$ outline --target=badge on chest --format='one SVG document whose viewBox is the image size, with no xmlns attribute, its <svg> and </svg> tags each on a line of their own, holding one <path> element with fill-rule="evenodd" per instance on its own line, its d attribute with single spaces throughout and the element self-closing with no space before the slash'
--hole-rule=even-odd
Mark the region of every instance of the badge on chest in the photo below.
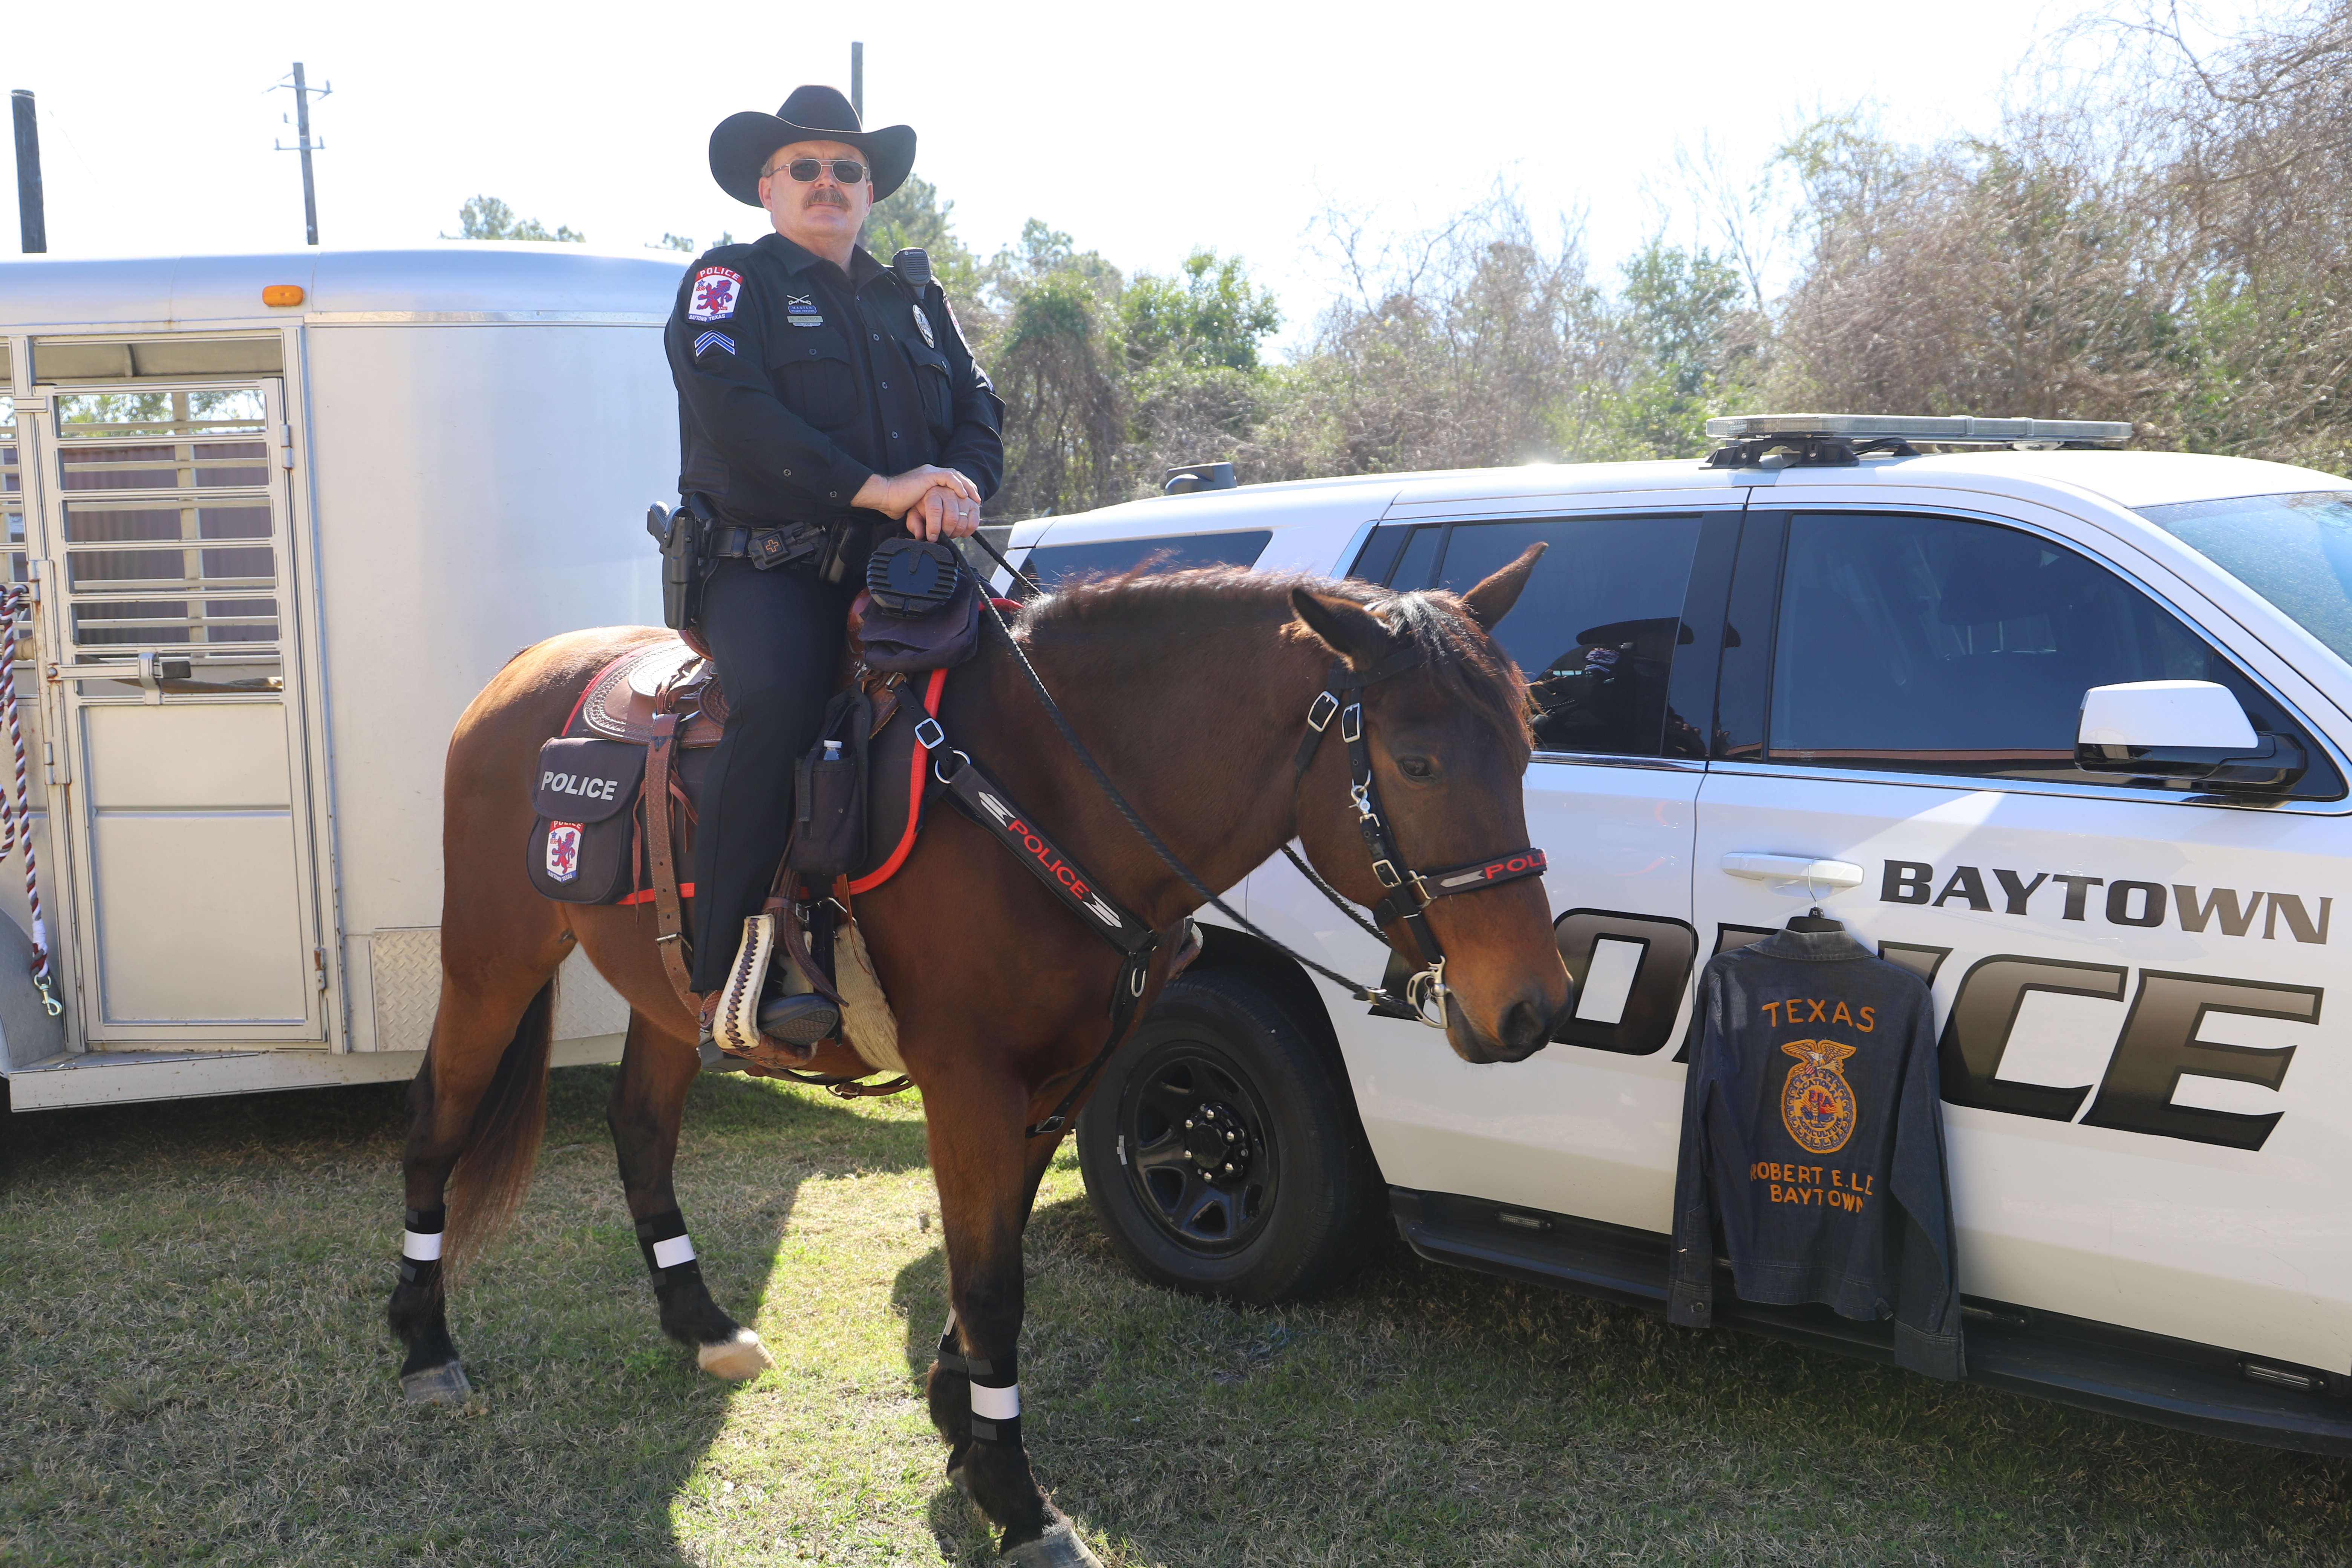
<svg viewBox="0 0 2352 1568">
<path fill-rule="evenodd" d="M 824 317 L 811 296 L 786 296 L 786 321 L 792 327 L 812 328 L 824 326 Z"/>
</svg>

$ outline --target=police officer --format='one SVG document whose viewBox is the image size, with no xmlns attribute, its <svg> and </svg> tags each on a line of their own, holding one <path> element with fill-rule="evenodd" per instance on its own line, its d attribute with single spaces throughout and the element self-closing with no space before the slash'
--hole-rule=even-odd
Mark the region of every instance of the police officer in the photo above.
<svg viewBox="0 0 2352 1568">
<path fill-rule="evenodd" d="M 680 401 L 683 496 L 702 524 L 700 590 L 686 611 L 719 666 L 730 715 L 703 786 L 695 857 L 693 989 L 706 997 L 703 1036 L 747 917 L 759 913 L 785 846 L 794 762 L 813 744 L 835 679 L 848 611 L 874 544 L 890 529 L 937 541 L 970 534 L 1002 476 L 1001 404 L 918 251 L 885 268 L 856 243 L 870 206 L 897 189 L 911 170 L 917 135 L 904 124 L 866 132 L 847 99 L 830 87 L 801 86 L 773 115 L 751 111 L 729 116 L 709 140 L 710 171 L 730 195 L 769 211 L 774 233 L 707 252 L 688 269 L 665 334 Z M 799 995 L 772 999 L 760 1014 L 762 1031 L 797 1046 L 821 1039 L 838 1023 L 830 1004 Z"/>
</svg>

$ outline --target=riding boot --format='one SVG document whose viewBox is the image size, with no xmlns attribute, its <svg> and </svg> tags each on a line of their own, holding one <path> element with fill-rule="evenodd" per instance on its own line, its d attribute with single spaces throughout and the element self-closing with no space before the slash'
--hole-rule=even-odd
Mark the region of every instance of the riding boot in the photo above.
<svg viewBox="0 0 2352 1568">
<path fill-rule="evenodd" d="M 813 993 L 764 998 L 757 1017 L 761 1034 L 797 1048 L 808 1048 L 835 1034 L 839 1026 L 839 1012 L 831 1002 Z"/>
</svg>

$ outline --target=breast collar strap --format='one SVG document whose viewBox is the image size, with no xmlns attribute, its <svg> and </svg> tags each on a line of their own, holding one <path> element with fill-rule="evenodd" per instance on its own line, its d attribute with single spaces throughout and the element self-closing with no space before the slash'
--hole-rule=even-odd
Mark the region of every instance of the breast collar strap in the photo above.
<svg viewBox="0 0 2352 1568">
<path fill-rule="evenodd" d="M 1543 850 L 1530 846 L 1477 861 L 1423 872 L 1414 870 L 1397 847 L 1385 817 L 1370 761 L 1362 703 L 1363 688 L 1421 664 L 1420 650 L 1409 644 L 1361 673 L 1343 661 L 1335 664 L 1324 689 L 1309 707 L 1306 731 L 1296 756 L 1296 773 L 1302 777 L 1317 753 L 1323 734 L 1336 717 L 1349 759 L 1350 796 L 1376 879 L 1388 892 L 1371 910 L 1371 924 L 1378 929 L 1402 922 L 1427 965 L 1406 981 L 1405 1004 L 1423 1023 L 1443 1029 L 1446 1024 L 1445 954 L 1423 912 L 1438 899 L 1544 874 L 1547 863 Z M 1316 877 L 1317 886 L 1336 902 L 1341 901 L 1335 889 Z"/>
</svg>

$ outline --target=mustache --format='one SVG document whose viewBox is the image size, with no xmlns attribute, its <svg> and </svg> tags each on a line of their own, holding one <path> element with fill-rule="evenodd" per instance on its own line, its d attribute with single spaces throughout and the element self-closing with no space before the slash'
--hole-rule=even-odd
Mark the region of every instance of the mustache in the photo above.
<svg viewBox="0 0 2352 1568">
<path fill-rule="evenodd" d="M 831 190 L 819 188 L 813 189 L 803 201 L 804 207 L 824 205 L 836 206 L 845 210 L 851 205 L 844 194 Z"/>
</svg>

